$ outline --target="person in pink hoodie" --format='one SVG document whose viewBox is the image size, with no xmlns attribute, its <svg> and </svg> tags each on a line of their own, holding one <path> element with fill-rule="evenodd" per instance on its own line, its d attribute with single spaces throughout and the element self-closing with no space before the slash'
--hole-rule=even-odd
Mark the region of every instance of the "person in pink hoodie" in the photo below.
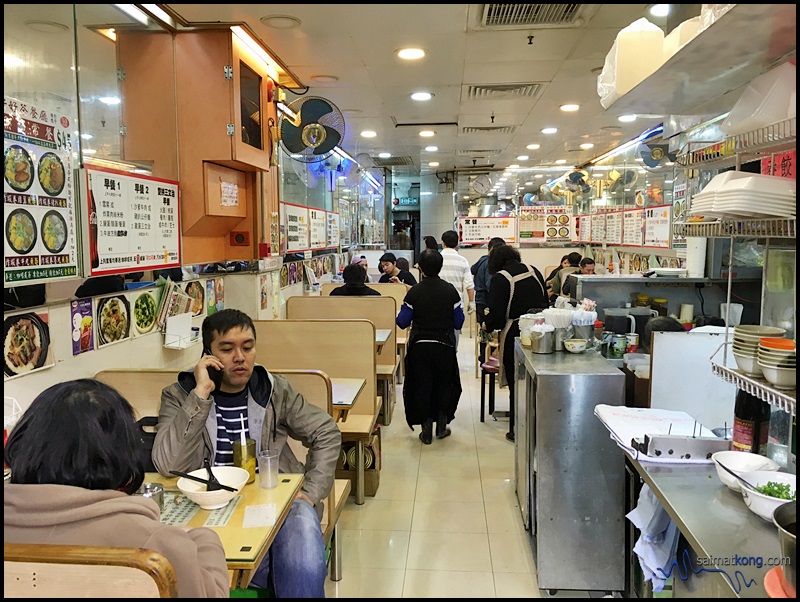
<svg viewBox="0 0 800 602">
<path fill-rule="evenodd" d="M 160 508 L 153 499 L 134 495 L 143 483 L 142 440 L 132 407 L 116 390 L 96 380 L 82 379 L 55 384 L 39 394 L 10 433 L 4 452 L 5 460 L 11 471 L 10 483 L 4 486 L 4 543 L 80 545 L 143 548 L 159 552 L 171 562 L 176 574 L 179 598 L 230 597 L 228 572 L 224 550 L 218 535 L 209 528 L 181 528 L 160 523 Z"/>
</svg>

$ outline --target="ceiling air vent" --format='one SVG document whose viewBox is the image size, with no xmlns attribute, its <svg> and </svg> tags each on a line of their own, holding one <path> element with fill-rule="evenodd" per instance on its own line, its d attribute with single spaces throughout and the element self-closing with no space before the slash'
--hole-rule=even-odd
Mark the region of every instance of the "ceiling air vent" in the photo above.
<svg viewBox="0 0 800 602">
<path fill-rule="evenodd" d="M 483 149 L 470 149 L 466 150 L 458 150 L 457 153 L 458 156 L 467 156 L 484 157 L 490 155 L 498 155 L 502 153 L 502 150 L 498 149 L 493 149 L 489 150 Z"/>
<path fill-rule="evenodd" d="M 483 14 L 481 22 L 482 26 L 488 27 L 559 26 L 567 26 L 573 24 L 579 14 L 582 4 L 484 4 Z"/>
<path fill-rule="evenodd" d="M 471 100 L 491 100 L 514 99 L 524 97 L 534 97 L 538 95 L 542 88 L 542 84 L 538 83 L 512 83 L 510 84 L 476 85 L 466 86 L 466 97 Z"/>
<path fill-rule="evenodd" d="M 468 126 L 461 128 L 461 134 L 514 134 L 518 126 Z"/>
<path fill-rule="evenodd" d="M 413 166 L 414 164 L 412 158 L 407 156 L 403 157 L 397 157 L 385 158 L 371 157 L 374 167 L 380 168 L 402 166 Z"/>
</svg>

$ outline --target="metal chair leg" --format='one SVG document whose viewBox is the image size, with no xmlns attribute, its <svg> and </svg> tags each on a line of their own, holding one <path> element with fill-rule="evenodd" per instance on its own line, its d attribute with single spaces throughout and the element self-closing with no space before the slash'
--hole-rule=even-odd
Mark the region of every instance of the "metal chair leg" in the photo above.
<svg viewBox="0 0 800 602">
<path fill-rule="evenodd" d="M 486 373 L 481 369 L 481 391 L 480 414 L 480 422 L 484 422 L 485 404 L 485 396 L 486 398 L 485 387 Z"/>
<path fill-rule="evenodd" d="M 330 549 L 331 558 L 330 559 L 330 579 L 333 581 L 340 581 L 342 578 L 342 555 L 338 529 L 335 525 L 334 527 L 331 540 Z"/>
<path fill-rule="evenodd" d="M 491 373 L 489 376 L 489 414 L 492 415 L 494 414 L 495 404 L 495 374 Z"/>
</svg>

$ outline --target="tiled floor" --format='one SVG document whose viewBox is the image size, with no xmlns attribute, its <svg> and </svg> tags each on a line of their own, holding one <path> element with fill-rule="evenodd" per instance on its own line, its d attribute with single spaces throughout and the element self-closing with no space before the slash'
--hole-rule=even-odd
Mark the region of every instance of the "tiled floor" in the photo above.
<svg viewBox="0 0 800 602">
<path fill-rule="evenodd" d="M 343 560 L 343 578 L 338 582 L 326 581 L 327 597 L 419 598 L 466 597 L 539 597 L 548 595 L 538 589 L 534 564 L 515 495 L 513 443 L 506 441 L 507 419 L 479 421 L 480 379 L 475 378 L 473 342 L 466 327 L 462 334 L 458 353 L 463 391 L 450 437 L 425 446 L 418 440 L 419 426 L 412 433 L 405 421 L 401 385 L 397 386 L 398 398 L 391 424 L 382 429 L 382 468 L 378 492 L 359 507 L 351 496 L 339 521 Z M 497 389 L 497 410 L 508 409 L 508 389 Z M 586 593 L 563 591 L 555 597 L 588 597 Z"/>
</svg>

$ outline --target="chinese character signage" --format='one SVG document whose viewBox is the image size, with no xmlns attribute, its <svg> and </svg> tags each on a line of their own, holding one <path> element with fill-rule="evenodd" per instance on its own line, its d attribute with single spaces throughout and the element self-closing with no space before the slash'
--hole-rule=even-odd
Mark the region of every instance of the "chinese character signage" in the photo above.
<svg viewBox="0 0 800 602">
<path fill-rule="evenodd" d="M 591 215 L 591 242 L 600 244 L 604 242 L 605 238 L 606 215 L 602 213 Z"/>
<path fill-rule="evenodd" d="M 517 240 L 516 231 L 517 219 L 513 217 L 463 217 L 458 219 L 458 223 L 459 243 L 464 244 L 479 245 L 488 243 L 491 238 L 498 237 L 504 239 L 507 244 L 515 244 Z"/>
<path fill-rule="evenodd" d="M 616 212 L 610 212 L 605 214 L 605 243 L 612 245 L 621 245 L 623 240 L 623 213 L 620 211 Z"/>
<path fill-rule="evenodd" d="M 339 214 L 332 212 L 327 212 L 327 247 L 338 249 L 340 239 L 339 218 Z"/>
<path fill-rule="evenodd" d="M 45 104 L 24 102 L 4 96 L 4 221 L 5 225 L 4 248 L 4 285 L 24 284 L 76 277 L 78 260 L 76 232 L 76 209 L 74 201 L 73 160 L 70 132 L 77 127 L 71 118 Z"/>
<path fill-rule="evenodd" d="M 578 216 L 578 238 L 579 242 L 586 243 L 592 242 L 592 215 L 588 214 Z"/>
<path fill-rule="evenodd" d="M 519 237 L 521 244 L 540 243 L 564 243 L 571 242 L 573 234 L 572 221 L 572 208 L 567 206 L 523 206 L 518 209 Z"/>
<path fill-rule="evenodd" d="M 622 219 L 623 221 L 623 231 L 622 246 L 634 246 L 639 247 L 643 246 L 644 240 L 643 217 L 644 209 L 634 209 L 632 210 L 624 210 Z"/>
<path fill-rule="evenodd" d="M 644 232 L 644 246 L 648 247 L 669 248 L 671 237 L 671 219 L 672 205 L 664 205 L 656 207 L 643 209 L 644 221 L 645 225 Z"/>
<path fill-rule="evenodd" d="M 287 203 L 282 203 L 285 218 L 283 222 L 285 226 L 286 250 L 288 252 L 304 251 L 309 249 L 309 208 Z"/>
<path fill-rule="evenodd" d="M 115 170 L 86 165 L 90 269 L 91 276 L 176 267 L 180 266 L 179 182 Z"/>
<path fill-rule="evenodd" d="M 310 249 L 315 250 L 324 249 L 327 245 L 327 232 L 326 211 L 319 209 L 309 209 Z"/>
<path fill-rule="evenodd" d="M 787 151 L 789 152 L 780 153 L 774 156 L 774 165 L 772 157 L 768 157 L 761 160 L 761 173 L 765 175 L 773 175 L 786 178 L 796 179 L 796 151 Z"/>
</svg>

